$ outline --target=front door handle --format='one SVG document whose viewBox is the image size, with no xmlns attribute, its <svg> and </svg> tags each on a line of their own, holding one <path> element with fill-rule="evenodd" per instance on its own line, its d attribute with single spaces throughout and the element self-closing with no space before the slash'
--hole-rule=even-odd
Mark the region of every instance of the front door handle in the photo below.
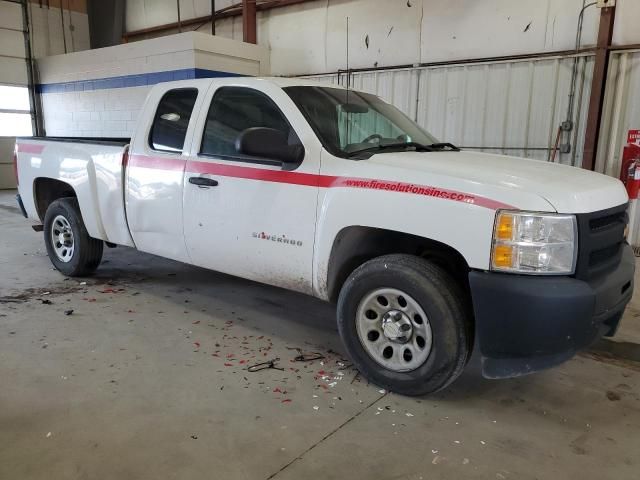
<svg viewBox="0 0 640 480">
<path fill-rule="evenodd" d="M 211 187 L 218 186 L 218 181 L 204 177 L 190 177 L 189 179 L 189 183 L 196 185 L 200 187 Z"/>
</svg>

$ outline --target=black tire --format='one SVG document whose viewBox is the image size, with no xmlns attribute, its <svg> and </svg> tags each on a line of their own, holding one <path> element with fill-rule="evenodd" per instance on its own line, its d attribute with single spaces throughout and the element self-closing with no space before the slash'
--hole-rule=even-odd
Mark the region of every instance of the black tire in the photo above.
<svg viewBox="0 0 640 480">
<path fill-rule="evenodd" d="M 44 220 L 44 239 L 48 255 L 54 267 L 66 276 L 77 277 L 90 275 L 95 271 L 101 262 L 103 251 L 103 242 L 89 236 L 81 216 L 79 207 L 76 197 L 58 199 L 51 203 L 46 212 Z M 60 215 L 67 220 L 73 234 L 73 253 L 68 261 L 64 261 L 59 258 L 54 247 L 52 236 L 53 223 Z"/>
<path fill-rule="evenodd" d="M 363 264 L 352 273 L 343 286 L 339 295 L 337 311 L 339 332 L 353 363 L 363 375 L 372 382 L 391 391 L 406 395 L 421 395 L 435 392 L 448 386 L 463 372 L 470 350 L 470 322 L 468 316 L 468 300 L 460 287 L 447 272 L 433 263 L 415 256 L 394 254 L 376 258 Z M 431 328 L 432 337 L 431 350 L 426 359 L 419 367 L 409 371 L 396 371 L 386 368 L 375 360 L 364 347 L 357 333 L 356 314 L 361 301 L 374 291 L 381 288 L 392 288 L 405 292 L 417 302 L 426 315 Z"/>
</svg>

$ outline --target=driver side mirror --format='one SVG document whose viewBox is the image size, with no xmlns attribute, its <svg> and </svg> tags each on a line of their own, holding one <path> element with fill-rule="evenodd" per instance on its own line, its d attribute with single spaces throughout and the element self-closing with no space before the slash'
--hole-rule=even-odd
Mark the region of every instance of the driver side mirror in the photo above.
<svg viewBox="0 0 640 480">
<path fill-rule="evenodd" d="M 303 144 L 289 145 L 288 140 L 288 136 L 282 131 L 270 128 L 262 127 L 254 127 L 245 130 L 239 135 L 236 141 L 236 151 L 241 154 L 252 156 L 261 157 L 280 161 L 286 164 L 300 163 L 304 157 L 305 152 Z"/>
</svg>

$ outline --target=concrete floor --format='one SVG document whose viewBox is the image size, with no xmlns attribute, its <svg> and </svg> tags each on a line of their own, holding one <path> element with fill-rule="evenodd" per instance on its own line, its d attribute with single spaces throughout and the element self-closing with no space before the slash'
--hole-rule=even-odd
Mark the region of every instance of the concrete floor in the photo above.
<svg viewBox="0 0 640 480">
<path fill-rule="evenodd" d="M 638 479 L 640 467 L 640 294 L 629 309 L 617 342 L 603 341 L 594 350 L 552 370 L 516 380 L 488 381 L 480 378 L 475 358 L 462 378 L 445 392 L 426 398 L 408 398 L 386 393 L 358 378 L 343 357 L 332 308 L 312 298 L 172 262 L 124 248 L 107 250 L 99 273 L 85 282 L 65 278 L 50 267 L 40 234 L 34 233 L 13 205 L 12 191 L 0 195 L 0 479 L 274 479 L 517 479 Z M 278 357 L 281 369 L 248 373 L 246 365 Z M 324 354 L 324 362 L 295 363 L 296 349 Z"/>
</svg>

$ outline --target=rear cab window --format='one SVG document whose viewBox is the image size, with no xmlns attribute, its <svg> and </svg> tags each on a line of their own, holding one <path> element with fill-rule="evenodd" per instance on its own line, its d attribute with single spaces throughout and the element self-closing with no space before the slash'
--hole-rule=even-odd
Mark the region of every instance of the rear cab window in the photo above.
<svg viewBox="0 0 640 480">
<path fill-rule="evenodd" d="M 153 149 L 159 151 L 173 153 L 182 153 L 187 131 L 194 107 L 199 91 L 195 88 L 182 88 L 170 90 L 163 95 L 158 105 L 150 131 L 149 138 L 149 146 Z"/>
</svg>

